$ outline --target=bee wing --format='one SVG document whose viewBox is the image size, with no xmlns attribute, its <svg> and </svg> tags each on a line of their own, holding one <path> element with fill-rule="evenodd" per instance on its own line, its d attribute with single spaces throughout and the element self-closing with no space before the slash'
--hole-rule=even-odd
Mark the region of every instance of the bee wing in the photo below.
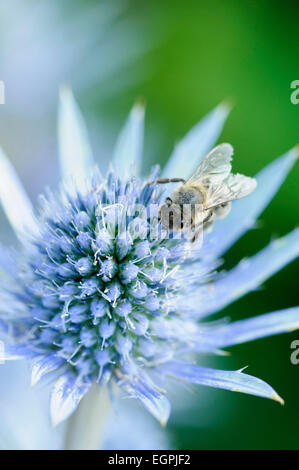
<svg viewBox="0 0 299 470">
<path fill-rule="evenodd" d="M 218 187 L 214 187 L 208 197 L 205 205 L 205 209 L 209 209 L 234 200 L 242 198 L 247 196 L 256 188 L 257 184 L 256 179 L 248 177 L 241 174 L 230 174 Z"/>
<path fill-rule="evenodd" d="M 231 170 L 231 163 L 233 152 L 233 148 L 229 143 L 224 143 L 217 146 L 209 152 L 199 165 L 197 169 L 188 180 L 187 183 L 194 183 L 199 182 L 203 184 L 218 184 L 224 180 L 229 174 Z"/>
</svg>

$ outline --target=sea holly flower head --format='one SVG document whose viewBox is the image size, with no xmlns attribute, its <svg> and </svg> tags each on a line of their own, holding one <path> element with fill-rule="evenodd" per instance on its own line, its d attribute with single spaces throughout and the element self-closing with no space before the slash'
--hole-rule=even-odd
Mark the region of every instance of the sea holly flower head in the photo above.
<svg viewBox="0 0 299 470">
<path fill-rule="evenodd" d="M 212 314 L 253 289 L 298 255 L 298 230 L 274 242 L 259 253 L 226 273 L 219 273 L 219 257 L 251 226 L 279 187 L 298 154 L 297 149 L 293 149 L 257 174 L 258 188 L 249 197 L 233 203 L 231 212 L 225 219 L 216 221 L 212 232 L 204 236 L 202 246 L 190 250 L 190 242 L 185 238 L 164 230 L 159 220 L 159 209 L 169 190 L 150 183 L 160 176 L 159 167 L 154 168 L 147 178 L 140 176 L 143 136 L 144 109 L 139 105 L 134 107 L 118 140 L 112 165 L 104 177 L 94 163 L 83 120 L 70 91 L 64 90 L 61 96 L 59 124 L 60 158 L 63 181 L 60 191 L 44 193 L 40 198 L 38 208 L 34 211 L 12 167 L 3 152 L 0 159 L 0 199 L 9 219 L 21 242 L 18 252 L 2 249 L 0 264 L 7 275 L 2 284 L 1 327 L 6 342 L 4 359 L 28 358 L 32 364 L 32 385 L 49 376 L 54 382 L 51 400 L 52 421 L 56 424 L 69 416 L 94 383 L 112 388 L 116 386 L 138 400 L 164 425 L 171 410 L 164 388 L 166 379 L 170 378 L 252 394 L 283 401 L 270 385 L 244 372 L 209 369 L 194 364 L 199 353 L 218 353 L 221 348 L 299 327 L 299 311 L 297 307 L 233 323 L 199 322 L 203 317 Z M 220 105 L 190 131 L 176 148 L 161 176 L 188 177 L 215 142 L 229 111 L 225 105 Z"/>
</svg>

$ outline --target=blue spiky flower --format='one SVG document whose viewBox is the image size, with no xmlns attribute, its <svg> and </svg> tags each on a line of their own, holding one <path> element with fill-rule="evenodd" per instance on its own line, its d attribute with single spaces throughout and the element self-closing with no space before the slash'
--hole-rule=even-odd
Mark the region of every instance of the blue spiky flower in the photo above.
<svg viewBox="0 0 299 470">
<path fill-rule="evenodd" d="M 40 199 L 38 210 L 34 211 L 12 167 L 2 152 L 0 162 L 0 197 L 7 215 L 21 242 L 18 251 L 2 249 L 0 259 L 6 278 L 2 285 L 1 325 L 6 344 L 4 359 L 29 358 L 32 363 L 32 384 L 49 375 L 54 383 L 51 399 L 52 422 L 57 423 L 70 416 L 94 382 L 101 386 L 118 387 L 139 401 L 163 424 L 167 421 L 171 408 L 164 388 L 169 378 L 242 392 L 283 401 L 266 382 L 242 372 L 209 369 L 194 364 L 199 352 L 218 353 L 222 348 L 261 337 L 299 327 L 299 311 L 297 307 L 229 324 L 199 322 L 202 318 L 219 310 L 261 284 L 264 280 L 296 257 L 299 251 L 297 230 L 271 244 L 252 258 L 243 261 L 227 273 L 219 272 L 219 258 L 254 222 L 282 182 L 298 154 L 298 149 L 293 149 L 258 174 L 258 189 L 249 197 L 234 203 L 229 217 L 215 223 L 214 231 L 205 236 L 201 250 L 186 250 L 186 240 L 152 235 L 151 207 L 159 207 L 166 195 L 156 185 L 147 185 L 160 174 L 157 167 L 146 179 L 139 176 L 143 136 L 143 108 L 139 105 L 134 107 L 117 143 L 112 165 L 105 177 L 94 164 L 83 121 L 69 89 L 62 92 L 59 122 L 60 153 L 63 183 L 58 193 L 46 192 Z M 220 105 L 202 121 L 179 143 L 163 172 L 163 176 L 188 177 L 218 137 L 228 112 L 226 105 Z M 145 207 L 145 214 L 139 214 L 138 207 Z M 161 228 L 156 217 L 158 234 Z"/>
</svg>

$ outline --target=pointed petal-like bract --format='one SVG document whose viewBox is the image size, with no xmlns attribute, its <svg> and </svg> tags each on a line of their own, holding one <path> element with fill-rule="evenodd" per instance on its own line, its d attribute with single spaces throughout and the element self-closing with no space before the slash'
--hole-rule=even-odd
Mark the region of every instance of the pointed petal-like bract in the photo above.
<svg viewBox="0 0 299 470">
<path fill-rule="evenodd" d="M 23 356 L 19 354 L 12 351 L 9 351 L 3 347 L 2 342 L 0 342 L 0 364 L 6 363 L 4 362 L 7 361 L 11 361 L 23 359 Z"/>
<path fill-rule="evenodd" d="M 176 146 L 165 167 L 162 173 L 162 177 L 175 177 L 186 178 L 190 177 L 197 167 L 202 159 L 214 145 L 218 139 L 230 110 L 229 106 L 225 104 L 220 104 L 193 127 L 186 135 Z"/>
<path fill-rule="evenodd" d="M 0 173 L 1 177 L 0 184 L 0 200 L 7 217 L 10 222 L 13 229 L 21 241 L 26 237 L 28 241 L 28 235 L 38 233 L 38 226 L 36 221 L 31 203 L 13 167 L 0 147 Z"/>
<path fill-rule="evenodd" d="M 19 266 L 18 265 L 13 257 L 12 253 L 9 250 L 9 249 L 0 243 L 0 266 L 4 271 L 10 275 L 10 276 L 15 277 L 18 273 Z"/>
<path fill-rule="evenodd" d="M 11 360 L 16 360 L 25 359 L 23 358 L 31 359 L 34 357 L 34 353 L 32 353 L 32 350 L 24 345 L 8 345 L 1 343 L 2 347 L 0 347 L 0 363 Z"/>
<path fill-rule="evenodd" d="M 216 348 L 230 346 L 277 334 L 293 331 L 299 328 L 299 307 L 293 307 L 243 320 L 233 322 L 229 324 L 214 328 L 213 327 L 205 332 L 204 339 L 206 340 L 210 339 L 210 344 Z"/>
<path fill-rule="evenodd" d="M 283 400 L 270 385 L 260 379 L 250 375 L 244 374 L 242 370 L 236 371 L 230 371 L 211 369 L 197 366 L 181 362 L 172 362 L 164 366 L 167 374 L 175 378 L 197 384 L 239 392 L 258 396 L 275 400 L 283 404 Z"/>
<path fill-rule="evenodd" d="M 216 220 L 214 227 L 212 232 L 204 237 L 204 242 L 200 253 L 205 257 L 211 257 L 215 258 L 220 256 L 226 251 L 248 230 L 254 226 L 256 220 L 260 214 L 269 203 L 282 184 L 297 158 L 299 154 L 299 148 L 295 147 L 260 171 L 256 176 L 257 183 L 257 188 L 250 195 L 243 199 L 233 202 L 231 211 L 226 218 Z"/>
<path fill-rule="evenodd" d="M 272 241 L 268 246 L 252 257 L 241 261 L 237 266 L 214 282 L 213 286 L 204 286 L 199 291 L 200 299 L 199 316 L 206 315 L 217 311 L 251 291 L 257 288 L 268 278 L 284 267 L 299 255 L 299 229 L 295 229 L 284 237 Z"/>
<path fill-rule="evenodd" d="M 148 381 L 143 380 L 140 378 L 136 379 L 132 384 L 128 384 L 123 388 L 130 393 L 130 395 L 140 401 L 145 408 L 164 426 L 167 422 L 169 417 L 171 408 L 170 403 L 166 396 L 153 387 Z"/>
<path fill-rule="evenodd" d="M 83 383 L 76 381 L 76 377 L 72 375 L 63 375 L 56 381 L 53 389 L 51 394 L 50 407 L 51 418 L 53 426 L 58 424 L 69 417 L 76 409 L 79 403 L 82 398 L 87 392 L 91 386 L 92 382 L 87 382 Z"/>
<path fill-rule="evenodd" d="M 113 158 L 113 167 L 116 174 L 120 179 L 125 179 L 133 175 L 138 176 L 140 172 L 142 156 L 144 132 L 144 107 L 140 104 L 136 104 L 131 111 L 123 128 L 117 140 Z"/>
<path fill-rule="evenodd" d="M 65 361 L 64 359 L 60 357 L 55 354 L 50 354 L 48 355 L 42 356 L 35 360 L 32 367 L 31 382 L 31 386 L 36 385 L 43 376 L 48 373 L 52 372 L 61 366 Z"/>
<path fill-rule="evenodd" d="M 93 164 L 93 158 L 86 127 L 79 108 L 73 96 L 72 91 L 67 87 L 63 87 L 60 92 L 60 97 L 58 122 L 59 153 L 61 172 L 63 180 L 68 181 L 75 184 L 80 190 L 84 190 L 86 186 L 86 180 L 90 173 L 91 168 Z"/>
</svg>

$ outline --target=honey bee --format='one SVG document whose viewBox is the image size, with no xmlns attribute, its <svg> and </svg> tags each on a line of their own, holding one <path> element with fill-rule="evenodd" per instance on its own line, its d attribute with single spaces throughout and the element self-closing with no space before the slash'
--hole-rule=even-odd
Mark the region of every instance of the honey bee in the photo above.
<svg viewBox="0 0 299 470">
<path fill-rule="evenodd" d="M 192 242 L 196 241 L 203 232 L 207 232 L 211 230 L 216 219 L 225 217 L 229 213 L 231 205 L 231 201 L 242 198 L 248 195 L 255 189 L 257 184 L 254 178 L 247 177 L 241 174 L 231 174 L 231 163 L 233 152 L 233 148 L 229 143 L 224 143 L 217 146 L 209 152 L 189 179 L 185 180 L 181 178 L 160 178 L 150 183 L 163 184 L 181 182 L 184 184 L 175 189 L 171 197 L 167 197 L 164 203 L 159 210 L 162 227 L 167 230 L 183 230 L 186 235 L 188 240 Z"/>
</svg>

